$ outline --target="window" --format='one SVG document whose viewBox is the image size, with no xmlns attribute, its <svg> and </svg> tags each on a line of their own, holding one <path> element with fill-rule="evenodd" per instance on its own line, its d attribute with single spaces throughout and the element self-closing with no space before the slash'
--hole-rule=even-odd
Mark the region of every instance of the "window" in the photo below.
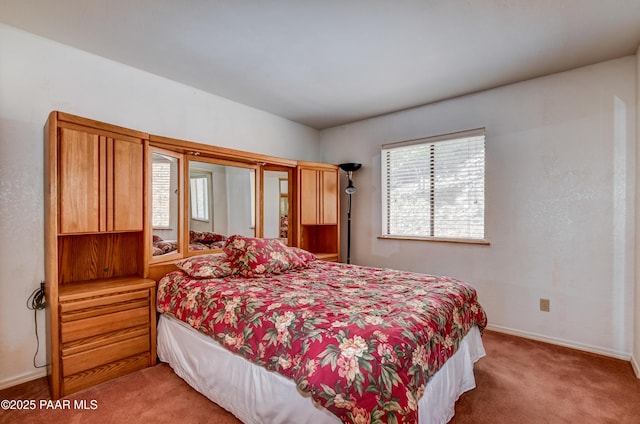
<svg viewBox="0 0 640 424">
<path fill-rule="evenodd" d="M 152 228 L 168 228 L 170 224 L 171 170 L 171 162 L 159 155 L 155 155 L 152 165 Z"/>
<path fill-rule="evenodd" d="M 191 170 L 190 181 L 191 219 L 207 222 L 210 220 L 209 215 L 210 208 L 209 204 L 210 184 L 211 178 L 210 173 L 197 173 Z"/>
<path fill-rule="evenodd" d="M 480 129 L 384 145 L 381 152 L 382 168 L 382 235 L 389 237 L 467 240 L 483 240 L 485 236 L 484 223 L 485 143 L 484 129 Z"/>
</svg>

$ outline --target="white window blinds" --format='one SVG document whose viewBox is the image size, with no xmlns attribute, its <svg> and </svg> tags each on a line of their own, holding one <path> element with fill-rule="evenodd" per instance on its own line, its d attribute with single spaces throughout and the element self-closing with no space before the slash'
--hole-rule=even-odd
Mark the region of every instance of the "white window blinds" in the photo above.
<svg viewBox="0 0 640 424">
<path fill-rule="evenodd" d="M 152 226 L 155 228 L 167 228 L 170 224 L 170 199 L 171 177 L 171 163 L 167 161 L 166 162 L 154 161 L 152 165 Z"/>
<path fill-rule="evenodd" d="M 382 236 L 481 240 L 484 238 L 485 140 L 483 128 L 464 132 L 384 145 L 381 152 L 382 166 L 382 212 Z"/>
</svg>

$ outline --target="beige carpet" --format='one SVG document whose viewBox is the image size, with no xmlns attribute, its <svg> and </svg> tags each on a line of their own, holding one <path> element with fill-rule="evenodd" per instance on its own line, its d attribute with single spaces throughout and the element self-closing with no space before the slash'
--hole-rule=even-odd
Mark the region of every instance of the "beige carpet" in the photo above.
<svg viewBox="0 0 640 424">
<path fill-rule="evenodd" d="M 456 414 L 451 424 L 492 423 L 516 423 L 520 424 L 557 423 L 584 424 L 600 423 L 623 424 L 640 424 L 640 379 L 636 378 L 630 363 L 623 361 L 512 336 L 486 331 L 483 340 L 488 355 L 475 365 L 475 373 L 477 388 L 463 395 L 456 405 Z"/>
<path fill-rule="evenodd" d="M 636 378 L 628 362 L 612 359 L 493 332 L 486 331 L 483 339 L 488 355 L 478 362 L 475 369 L 477 388 L 463 395 L 458 402 L 452 424 L 483 423 L 565 423 L 588 424 L 595 423 L 640 424 L 640 380 Z M 92 424 L 113 423 L 222 423 L 239 423 L 234 417 L 190 388 L 164 363 L 94 387 L 67 397 L 72 410 L 48 410 L 40 407 L 40 402 L 50 399 L 45 378 L 0 391 L 0 399 L 35 399 L 38 405 L 37 410 L 17 411 L 0 410 L 0 423 L 88 423 Z M 73 409 L 76 401 L 90 409 Z"/>
</svg>

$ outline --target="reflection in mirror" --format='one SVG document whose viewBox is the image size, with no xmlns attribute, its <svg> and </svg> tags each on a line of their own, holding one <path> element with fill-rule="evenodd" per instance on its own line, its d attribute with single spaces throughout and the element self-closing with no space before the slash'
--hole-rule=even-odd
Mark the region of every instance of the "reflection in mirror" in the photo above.
<svg viewBox="0 0 640 424">
<path fill-rule="evenodd" d="M 170 153 L 161 153 L 157 151 L 152 151 L 151 178 L 151 195 L 152 243 L 152 254 L 154 258 L 162 257 L 179 252 L 178 242 L 180 235 L 180 225 L 179 178 L 179 158 Z"/>
<path fill-rule="evenodd" d="M 189 161 L 189 251 L 196 251 L 222 248 L 226 239 L 229 235 L 238 234 L 251 237 L 255 236 L 255 169 L 235 166 L 204 162 Z"/>
<path fill-rule="evenodd" d="M 279 238 L 287 245 L 289 241 L 289 192 L 288 188 L 289 174 L 287 171 L 279 171 L 265 170 L 263 174 L 263 225 L 265 238 Z"/>
</svg>

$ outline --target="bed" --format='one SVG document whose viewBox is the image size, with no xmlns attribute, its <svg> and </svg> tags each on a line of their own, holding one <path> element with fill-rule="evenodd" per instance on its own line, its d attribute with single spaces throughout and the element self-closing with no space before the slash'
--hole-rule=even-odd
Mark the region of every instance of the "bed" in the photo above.
<svg viewBox="0 0 640 424">
<path fill-rule="evenodd" d="M 445 423 L 454 415 L 453 406 L 460 394 L 475 387 L 472 364 L 484 355 L 480 333 L 486 325 L 486 317 L 472 286 L 454 279 L 393 270 L 325 262 L 300 249 L 286 247 L 280 241 L 233 236 L 226 241 L 223 254 L 192 257 L 178 262 L 178 268 L 161 279 L 158 286 L 157 306 L 161 316 L 158 328 L 158 357 L 196 389 L 247 423 L 270 422 L 359 423 L 363 422 L 398 423 Z"/>
</svg>

